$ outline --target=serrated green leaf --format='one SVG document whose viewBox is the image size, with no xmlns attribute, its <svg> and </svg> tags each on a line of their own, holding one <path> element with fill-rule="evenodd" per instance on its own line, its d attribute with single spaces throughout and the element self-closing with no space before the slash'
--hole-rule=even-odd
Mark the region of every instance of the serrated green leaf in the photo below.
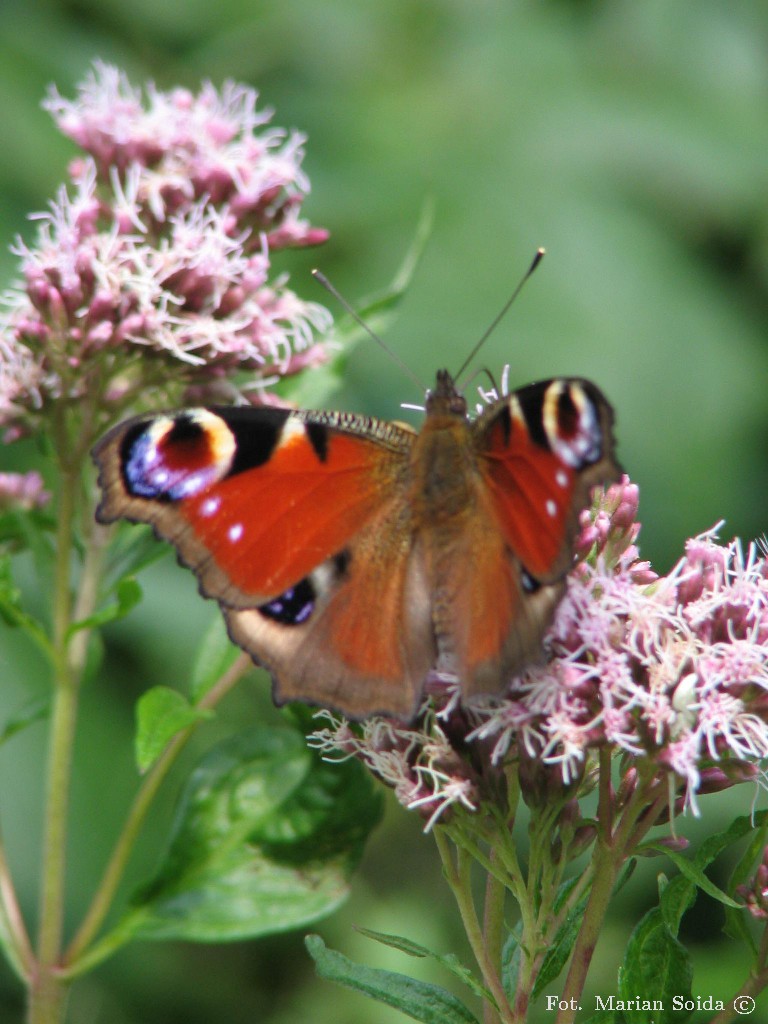
<svg viewBox="0 0 768 1024">
<path fill-rule="evenodd" d="M 143 593 L 138 581 L 131 577 L 127 577 L 120 580 L 115 587 L 116 601 L 100 609 L 91 615 L 72 624 L 69 629 L 69 636 L 84 629 L 95 629 L 125 617 L 141 600 Z"/>
<path fill-rule="evenodd" d="M 381 799 L 359 764 L 328 765 L 307 748 L 303 734 L 293 729 L 259 726 L 221 742 L 203 758 L 186 786 L 174 824 L 168 852 L 157 876 L 134 897 L 133 908 L 104 941 L 111 948 L 132 938 L 225 941 L 281 932 L 315 921 L 334 910 L 347 896 L 350 875 L 358 863 L 364 840 L 381 813 Z"/>
<path fill-rule="evenodd" d="M 757 860 L 762 856 L 762 852 L 766 844 L 766 835 L 768 831 L 768 815 L 762 814 L 755 819 L 754 832 L 742 856 L 734 867 L 729 880 L 728 887 L 729 893 L 733 893 L 737 886 L 745 883 L 752 873 Z"/>
<path fill-rule="evenodd" d="M 478 1024 L 477 1019 L 464 1004 L 451 993 L 439 986 L 415 980 L 401 974 L 356 964 L 341 953 L 327 948 L 319 935 L 308 935 L 305 941 L 307 949 L 315 962 L 317 972 L 320 977 L 358 992 L 396 1009 L 423 1024 Z"/>
<path fill-rule="evenodd" d="M 708 866 L 720 853 L 755 830 L 764 826 L 768 820 L 768 810 L 763 810 L 750 815 L 743 815 L 736 818 L 727 829 L 709 836 L 705 839 L 697 851 L 694 859 L 696 864 L 701 868 Z"/>
<path fill-rule="evenodd" d="M 211 712 L 198 709 L 190 705 L 186 698 L 177 691 L 167 687 L 157 686 L 144 693 L 137 703 L 136 708 L 137 725 L 135 743 L 135 753 L 138 770 L 143 774 L 157 759 L 166 747 L 168 743 L 177 733 L 204 718 L 211 717 Z"/>
<path fill-rule="evenodd" d="M 521 925 L 519 921 L 509 932 L 502 948 L 501 961 L 501 979 L 504 990 L 510 1002 L 514 1002 L 519 974 L 521 952 L 520 945 Z"/>
<path fill-rule="evenodd" d="M 469 988 L 477 996 L 495 1005 L 492 995 L 474 976 L 470 970 L 453 954 L 439 954 L 405 937 L 383 933 L 357 926 L 356 930 L 362 934 L 374 940 L 404 953 L 410 956 L 420 958 L 430 958 L 451 973 Z"/>
<path fill-rule="evenodd" d="M 754 870 L 766 844 L 766 834 L 768 830 L 768 817 L 764 816 L 761 824 L 756 828 L 744 852 L 732 871 L 728 884 L 728 892 L 734 895 L 739 885 L 745 884 Z M 726 908 L 723 932 L 734 939 L 743 941 L 750 951 L 753 957 L 757 955 L 758 947 L 755 938 L 749 925 L 749 916 L 741 905 L 738 909 Z"/>
<path fill-rule="evenodd" d="M 230 641 L 222 615 L 217 611 L 199 646 L 193 667 L 190 685 L 190 698 L 193 704 L 198 704 L 221 677 L 232 665 L 240 653 L 239 649 Z"/>
<path fill-rule="evenodd" d="M 685 875 L 680 874 L 667 883 L 660 895 L 659 905 L 665 923 L 673 935 L 677 936 L 682 917 L 695 901 L 698 889 Z"/>
<path fill-rule="evenodd" d="M 614 897 L 625 886 L 632 876 L 637 866 L 637 859 L 633 856 L 622 866 L 615 884 L 613 893 Z"/>
<path fill-rule="evenodd" d="M 376 931 L 359 926 L 355 926 L 355 930 L 369 938 L 416 958 L 427 958 L 438 954 L 434 954 L 429 949 L 407 938 L 391 934 Z"/>
<path fill-rule="evenodd" d="M 666 925 L 661 910 L 657 907 L 647 913 L 632 932 L 619 973 L 618 997 L 623 1000 L 659 1000 L 663 1005 L 662 1011 L 654 1011 L 654 1024 L 678 1024 L 690 1017 L 690 1011 L 674 1009 L 672 1002 L 673 995 L 690 997 L 692 969 L 689 953 Z M 627 1024 L 648 1024 L 648 1010 L 634 1009 L 622 1009 Z"/>
<path fill-rule="evenodd" d="M 556 935 L 543 960 L 534 985 L 532 995 L 534 999 L 538 998 L 544 988 L 556 979 L 560 974 L 571 953 L 578 934 L 587 900 L 586 896 L 570 910 Z"/>
<path fill-rule="evenodd" d="M 699 863 L 699 858 L 692 860 L 686 857 L 678 851 L 670 849 L 662 843 L 653 841 L 643 844 L 643 849 L 653 849 L 666 855 L 674 863 L 689 882 L 726 906 L 737 908 L 739 904 L 708 879 Z M 713 853 L 710 859 L 714 859 L 717 854 Z"/>
</svg>

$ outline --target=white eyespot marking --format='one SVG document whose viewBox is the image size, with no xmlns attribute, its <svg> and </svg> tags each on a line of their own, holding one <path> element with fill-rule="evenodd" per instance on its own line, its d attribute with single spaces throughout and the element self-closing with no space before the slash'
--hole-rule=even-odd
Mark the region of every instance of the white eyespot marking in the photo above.
<svg viewBox="0 0 768 1024">
<path fill-rule="evenodd" d="M 548 515 L 553 518 L 557 515 L 557 505 L 554 500 L 549 499 L 546 503 L 546 510 Z"/>
<path fill-rule="evenodd" d="M 244 528 L 242 523 L 236 523 L 229 527 L 227 532 L 228 538 L 231 542 L 235 543 L 241 539 L 244 532 Z"/>
<path fill-rule="evenodd" d="M 562 488 L 568 487 L 568 477 L 566 473 L 562 470 L 558 470 L 555 476 L 556 483 Z"/>
<path fill-rule="evenodd" d="M 600 459 L 602 448 L 602 433 L 597 408 L 581 386 L 574 382 L 554 381 L 547 389 L 544 399 L 543 418 L 544 427 L 551 450 L 566 465 L 578 471 Z M 562 401 L 567 400 L 573 411 L 563 414 Z"/>
<path fill-rule="evenodd" d="M 201 516 L 210 517 L 214 515 L 218 512 L 221 505 L 221 499 L 218 497 L 208 497 L 202 504 L 200 510 Z"/>
</svg>

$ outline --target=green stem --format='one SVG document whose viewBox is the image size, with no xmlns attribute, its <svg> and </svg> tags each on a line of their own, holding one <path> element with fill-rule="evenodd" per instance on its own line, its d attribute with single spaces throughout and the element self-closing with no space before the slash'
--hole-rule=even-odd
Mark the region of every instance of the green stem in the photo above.
<svg viewBox="0 0 768 1024">
<path fill-rule="evenodd" d="M 38 942 L 38 957 L 43 967 L 55 964 L 59 956 L 64 911 L 65 852 L 70 779 L 73 743 L 77 712 L 78 690 L 76 682 L 63 673 L 59 677 L 54 699 L 48 762 L 41 898 L 41 911 Z"/>
<path fill-rule="evenodd" d="M 2 919 L 9 942 L 6 954 L 13 968 L 21 979 L 28 982 L 34 968 L 34 956 L 24 920 L 19 906 L 16 892 L 13 884 L 2 841 L 0 839 L 0 904 Z"/>
<path fill-rule="evenodd" d="M 505 888 L 495 876 L 489 873 L 486 878 L 485 897 L 483 912 L 483 929 L 484 947 L 491 964 L 501 965 L 504 930 L 504 912 Z M 485 1024 L 494 1024 L 493 1018 L 494 1010 L 489 1004 L 484 1007 L 484 1018 Z M 492 849 L 490 856 L 491 861 L 495 861 L 495 854 Z"/>
<path fill-rule="evenodd" d="M 477 915 L 472 896 L 470 875 L 472 860 L 471 856 L 466 850 L 458 848 L 455 862 L 447 837 L 439 825 L 433 832 L 441 858 L 446 879 L 455 897 L 465 931 L 485 984 L 494 999 L 497 1020 L 505 1024 L 516 1024 L 516 1020 L 510 1007 L 496 966 L 491 960 Z M 486 1021 L 494 1021 L 494 1016 L 486 1013 Z"/>
<path fill-rule="evenodd" d="M 200 723 L 194 723 L 174 736 L 146 776 L 135 797 L 104 873 L 87 912 L 64 958 L 66 978 L 75 977 L 94 965 L 94 958 L 87 953 L 88 948 L 103 923 L 112 904 L 134 846 L 152 803 L 163 781 L 183 748 Z M 243 653 L 198 703 L 201 709 L 212 709 L 237 682 L 251 665 L 251 659 Z M 98 959 L 105 959 L 116 947 L 108 942 L 108 936 L 104 944 L 99 945 L 100 954 Z"/>
<path fill-rule="evenodd" d="M 603 749 L 600 760 L 600 771 L 598 817 L 600 824 L 590 871 L 591 887 L 581 926 L 574 948 L 570 966 L 561 995 L 562 1005 L 569 1007 L 558 1012 L 554 1024 L 573 1024 L 575 1013 L 570 1007 L 578 1005 L 616 879 L 634 843 L 638 819 L 649 806 L 649 784 L 651 776 L 640 775 L 634 794 L 625 807 L 615 831 L 611 831 L 613 823 L 613 812 L 610 788 L 606 781 L 610 777 L 611 761 L 609 752 Z M 643 834 L 654 824 L 652 819 L 642 830 Z"/>
<path fill-rule="evenodd" d="M 78 699 L 78 681 L 71 671 L 67 644 L 72 602 L 70 577 L 74 519 L 78 477 L 75 472 L 62 471 L 57 536 L 53 615 L 53 643 L 55 658 L 54 692 L 47 765 L 39 927 L 37 945 L 37 966 L 32 976 L 28 1024 L 53 1024 L 62 1019 L 67 992 L 56 975 L 56 965 L 60 954 L 64 912 L 66 839 L 71 768 Z"/>
<path fill-rule="evenodd" d="M 735 996 L 729 1001 L 724 1010 L 718 1012 L 709 1024 L 728 1024 L 739 1019 L 745 1019 L 745 1008 L 743 1002 L 741 1014 L 737 1013 L 735 1007 L 743 1000 L 754 999 L 768 984 L 768 967 L 766 963 L 768 959 L 768 927 L 763 933 L 755 964 L 750 975 Z"/>
</svg>

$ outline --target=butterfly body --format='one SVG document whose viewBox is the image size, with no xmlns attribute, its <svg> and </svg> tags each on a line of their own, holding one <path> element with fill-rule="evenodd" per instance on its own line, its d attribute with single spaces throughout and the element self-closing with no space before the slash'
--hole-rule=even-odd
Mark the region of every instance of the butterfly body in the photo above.
<svg viewBox="0 0 768 1024">
<path fill-rule="evenodd" d="M 104 522 L 122 517 L 152 524 L 157 534 L 175 544 L 181 560 L 197 573 L 203 595 L 219 600 L 232 639 L 272 672 L 277 700 L 301 699 L 338 708 L 355 718 L 378 712 L 411 717 L 431 668 L 457 680 L 464 694 L 498 692 L 511 675 L 537 656 L 572 563 L 579 512 L 587 505 L 591 486 L 615 479 L 611 408 L 596 387 L 575 378 L 533 384 L 497 401 L 473 421 L 449 374 L 441 370 L 427 399 L 423 429 L 347 413 L 266 409 L 199 409 L 133 419 L 113 429 L 94 449 L 104 495 L 96 515 Z"/>
</svg>

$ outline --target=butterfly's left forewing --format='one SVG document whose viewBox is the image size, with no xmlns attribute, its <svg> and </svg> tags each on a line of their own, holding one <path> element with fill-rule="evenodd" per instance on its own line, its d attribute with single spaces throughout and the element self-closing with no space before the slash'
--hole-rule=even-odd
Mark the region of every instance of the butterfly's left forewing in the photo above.
<svg viewBox="0 0 768 1024">
<path fill-rule="evenodd" d="M 121 517 L 151 524 L 158 535 L 176 545 L 180 560 L 196 572 L 202 593 L 220 601 L 233 639 L 273 673 L 278 700 L 303 698 L 361 715 L 378 708 L 410 716 L 434 652 L 423 575 L 404 538 L 409 538 L 403 480 L 414 433 L 401 425 L 343 413 L 290 412 L 273 408 L 196 409 L 127 421 L 110 432 L 94 449 L 104 495 L 96 515 L 106 523 Z"/>
</svg>

